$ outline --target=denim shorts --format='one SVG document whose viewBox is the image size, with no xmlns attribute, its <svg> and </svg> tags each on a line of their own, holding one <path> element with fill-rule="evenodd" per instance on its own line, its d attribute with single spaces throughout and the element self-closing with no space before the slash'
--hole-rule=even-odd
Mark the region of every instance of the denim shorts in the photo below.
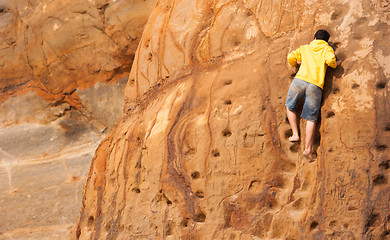
<svg viewBox="0 0 390 240">
<path fill-rule="evenodd" d="M 305 81 L 295 78 L 291 84 L 287 95 L 286 104 L 285 104 L 288 109 L 295 112 L 298 103 L 304 96 L 304 103 L 301 116 L 303 118 L 310 121 L 317 122 L 320 109 L 321 105 L 322 95 L 322 89 L 315 85 Z"/>
</svg>

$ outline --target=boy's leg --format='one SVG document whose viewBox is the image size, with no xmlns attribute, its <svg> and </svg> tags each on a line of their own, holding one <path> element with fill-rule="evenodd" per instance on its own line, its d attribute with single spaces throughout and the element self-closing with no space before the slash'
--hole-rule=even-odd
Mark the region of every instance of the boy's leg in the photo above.
<svg viewBox="0 0 390 240">
<path fill-rule="evenodd" d="M 287 108 L 286 107 L 287 112 L 287 116 L 291 127 L 292 129 L 293 134 L 290 138 L 289 136 L 289 141 L 293 142 L 298 141 L 300 140 L 299 135 L 297 121 L 297 117 L 296 113 Z"/>
<path fill-rule="evenodd" d="M 316 122 L 317 122 L 321 105 L 322 93 L 322 89 L 312 84 L 308 83 L 309 84 L 306 89 L 305 101 L 302 112 L 302 118 L 307 119 L 306 128 L 306 132 L 305 149 L 303 153 L 306 156 L 311 160 L 314 160 L 314 157 L 312 153 L 312 149 L 316 127 Z"/>
<path fill-rule="evenodd" d="M 293 136 L 289 137 L 289 141 L 294 142 L 299 141 L 300 139 L 299 135 L 298 126 L 297 116 L 295 111 L 297 104 L 304 95 L 306 90 L 305 87 L 307 83 L 303 81 L 298 79 L 294 79 L 290 86 L 287 96 L 286 100 L 287 116 L 291 127 L 293 132 Z"/>
<path fill-rule="evenodd" d="M 304 155 L 308 157 L 312 160 L 314 160 L 314 157 L 312 153 L 312 149 L 316 127 L 316 122 L 308 120 L 306 124 L 306 134 L 305 149 L 303 153 Z"/>
</svg>

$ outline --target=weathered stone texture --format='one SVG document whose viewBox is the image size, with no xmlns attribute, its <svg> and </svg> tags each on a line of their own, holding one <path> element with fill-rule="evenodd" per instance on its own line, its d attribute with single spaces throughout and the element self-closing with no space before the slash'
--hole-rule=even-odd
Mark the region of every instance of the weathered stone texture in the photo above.
<svg viewBox="0 0 390 240">
<path fill-rule="evenodd" d="M 390 112 L 388 79 L 390 74 L 389 57 L 390 18 L 388 1 L 350 0 L 312 1 L 277 0 L 269 1 L 243 0 L 227 1 L 159 0 L 153 10 L 140 41 L 126 90 L 124 112 L 112 132 L 97 149 L 84 190 L 82 210 L 73 239 L 389 239 L 390 200 L 389 175 Z M 316 30 L 324 27 L 330 31 L 332 45 L 343 62 L 337 69 L 328 71 L 323 99 L 322 116 L 316 136 L 315 147 L 318 156 L 316 162 L 310 162 L 302 156 L 303 144 L 287 142 L 290 131 L 285 112 L 284 101 L 292 76 L 288 69 L 286 59 L 287 54 L 302 44 L 310 42 Z M 304 133 L 304 121 L 300 126 Z"/>
<path fill-rule="evenodd" d="M 81 204 L 82 190 L 94 152 L 101 141 L 116 123 L 124 103 L 124 91 L 136 49 L 155 0 L 92 0 L 88 1 L 68 0 L 45 0 L 41 1 L 29 0 L 0 0 L 0 239 L 65 239 L 77 219 Z"/>
<path fill-rule="evenodd" d="M 37 91 L 39 95 L 49 101 L 58 100 L 64 100 L 77 107 L 82 106 L 78 97 L 74 89 L 90 87 L 99 81 L 109 82 L 118 80 L 129 72 L 137 45 L 147 19 L 155 1 L 151 0 L 146 1 L 136 0 L 127 1 L 123 0 L 119 1 L 104 0 L 100 1 L 46 1 L 11 1 L 1 0 L 0 5 L 0 37 L 1 41 L 0 50 L 0 88 L 1 92 L 0 101 L 6 100 L 9 96 L 31 90 Z"/>
</svg>

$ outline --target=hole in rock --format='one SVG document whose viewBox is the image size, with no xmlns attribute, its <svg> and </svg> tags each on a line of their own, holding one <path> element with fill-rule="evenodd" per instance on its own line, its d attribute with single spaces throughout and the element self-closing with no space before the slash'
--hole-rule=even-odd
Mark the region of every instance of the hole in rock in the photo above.
<svg viewBox="0 0 390 240">
<path fill-rule="evenodd" d="M 203 191 L 198 190 L 195 194 L 198 198 L 204 198 L 204 196 L 205 196 Z"/>
<path fill-rule="evenodd" d="M 295 153 L 299 152 L 300 144 L 299 143 L 295 143 L 291 146 L 290 147 L 290 151 L 294 153 Z"/>
<path fill-rule="evenodd" d="M 383 162 L 379 164 L 379 167 L 383 169 L 389 169 L 390 165 L 390 160 L 386 160 L 388 161 L 383 161 Z"/>
<path fill-rule="evenodd" d="M 390 131 L 390 123 L 387 123 L 385 127 L 385 131 Z"/>
<path fill-rule="evenodd" d="M 379 174 L 375 176 L 373 180 L 374 185 L 379 185 L 386 184 L 387 182 L 387 181 L 384 175 L 383 174 Z"/>
<path fill-rule="evenodd" d="M 141 192 L 140 189 L 135 187 L 136 188 L 134 188 L 131 190 L 137 193 L 140 193 Z"/>
<path fill-rule="evenodd" d="M 241 41 L 235 41 L 234 44 L 234 46 L 239 46 L 241 43 Z"/>
<path fill-rule="evenodd" d="M 352 89 L 355 89 L 359 87 L 361 85 L 354 83 L 352 85 Z"/>
<path fill-rule="evenodd" d="M 249 134 L 245 133 L 243 137 L 243 140 L 246 140 L 247 139 L 247 135 Z"/>
<path fill-rule="evenodd" d="M 348 224 L 344 224 L 344 228 L 348 228 L 350 226 Z"/>
<path fill-rule="evenodd" d="M 330 118 L 336 115 L 335 114 L 333 111 L 329 111 L 331 112 L 328 112 L 326 118 Z"/>
<path fill-rule="evenodd" d="M 249 185 L 248 190 L 250 190 L 255 184 L 261 182 L 258 180 L 252 180 Z"/>
<path fill-rule="evenodd" d="M 225 85 L 231 85 L 232 84 L 232 80 L 228 79 L 230 80 L 226 80 L 225 83 Z"/>
<path fill-rule="evenodd" d="M 373 213 L 372 213 L 368 216 L 365 226 L 365 232 L 367 232 L 369 227 L 373 226 L 375 223 L 378 217 L 378 215 Z"/>
<path fill-rule="evenodd" d="M 184 227 L 187 227 L 188 225 L 189 219 L 188 218 L 184 218 L 181 222 L 180 225 Z"/>
<path fill-rule="evenodd" d="M 317 228 L 318 224 L 318 222 L 314 221 L 313 221 L 310 226 L 311 231 L 312 230 L 316 228 Z"/>
<path fill-rule="evenodd" d="M 220 156 L 220 152 L 219 151 L 215 149 L 215 150 L 212 151 L 212 155 L 215 157 L 219 157 Z"/>
<path fill-rule="evenodd" d="M 386 83 L 384 82 L 380 82 L 376 84 L 376 88 L 379 89 L 384 89 L 386 87 Z"/>
<path fill-rule="evenodd" d="M 332 89 L 332 93 L 335 94 L 336 94 L 340 91 L 339 88 L 336 87 Z"/>
<path fill-rule="evenodd" d="M 88 219 L 88 226 L 91 227 L 93 225 L 94 221 L 94 217 L 92 216 L 91 215 Z"/>
<path fill-rule="evenodd" d="M 225 101 L 225 105 L 231 105 L 232 103 L 230 99 L 226 100 Z"/>
<path fill-rule="evenodd" d="M 196 171 L 192 173 L 191 176 L 193 179 L 197 179 L 200 178 L 200 172 L 198 171 Z"/>
<path fill-rule="evenodd" d="M 333 152 L 333 148 L 331 148 L 327 151 L 329 152 Z"/>
<path fill-rule="evenodd" d="M 378 144 L 376 147 L 378 151 L 382 151 L 388 148 L 387 147 L 387 146 L 383 144 Z"/>
<path fill-rule="evenodd" d="M 293 135 L 292 129 L 289 129 L 285 131 L 285 135 L 284 133 L 286 139 L 287 139 L 291 136 Z"/>
<path fill-rule="evenodd" d="M 230 137 L 232 134 L 230 130 L 228 129 L 224 129 L 226 130 L 222 130 L 224 131 L 222 132 L 224 137 Z"/>
<path fill-rule="evenodd" d="M 198 213 L 194 215 L 194 220 L 197 222 L 204 222 L 206 218 L 206 215 L 202 212 L 201 211 L 199 212 Z"/>
</svg>

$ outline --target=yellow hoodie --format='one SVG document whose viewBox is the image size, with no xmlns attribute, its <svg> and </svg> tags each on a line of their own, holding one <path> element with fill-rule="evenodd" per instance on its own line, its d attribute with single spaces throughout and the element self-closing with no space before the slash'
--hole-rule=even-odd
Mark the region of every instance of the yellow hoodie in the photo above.
<svg viewBox="0 0 390 240">
<path fill-rule="evenodd" d="M 297 66 L 297 62 L 301 62 L 301 65 L 297 74 L 295 78 L 314 84 L 322 89 L 324 84 L 324 79 L 327 68 L 327 66 L 334 68 L 337 66 L 336 59 L 333 49 L 329 46 L 327 42 L 323 40 L 313 40 L 310 44 L 302 46 L 296 50 L 291 52 L 288 56 L 288 63 L 293 67 Z"/>
</svg>

